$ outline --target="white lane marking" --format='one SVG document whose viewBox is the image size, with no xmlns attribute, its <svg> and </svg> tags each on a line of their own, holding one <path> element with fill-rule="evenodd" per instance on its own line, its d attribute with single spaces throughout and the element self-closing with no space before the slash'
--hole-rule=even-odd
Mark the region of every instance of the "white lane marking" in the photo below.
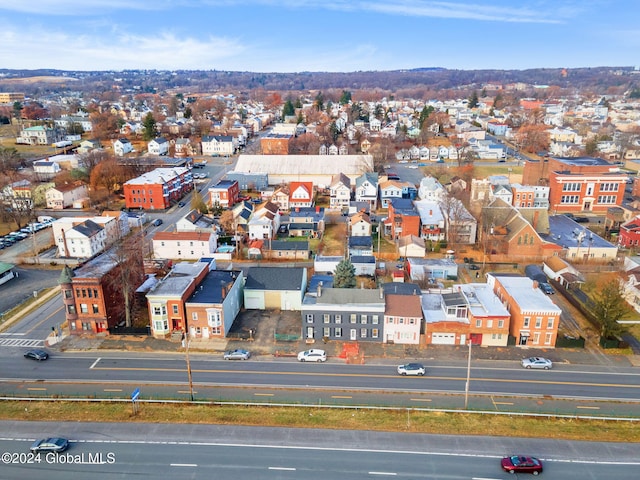
<svg viewBox="0 0 640 480">
<path fill-rule="evenodd" d="M 44 340 L 34 339 L 28 339 L 11 337 L 8 337 L 0 339 L 0 346 L 11 347 L 40 347 L 44 346 Z"/>
<path fill-rule="evenodd" d="M 0 337 L 5 336 L 23 336 L 27 334 L 25 333 L 20 333 L 2 332 L 4 333 L 0 333 Z"/>
<path fill-rule="evenodd" d="M 189 464 L 171 463 L 170 466 L 175 467 L 196 467 L 199 465 L 195 464 Z"/>
<path fill-rule="evenodd" d="M 373 475 L 388 476 L 397 476 L 397 473 L 393 472 L 381 472 L 372 471 L 368 472 L 369 475 Z"/>
<path fill-rule="evenodd" d="M 100 357 L 95 360 L 95 362 L 88 368 L 92 369 L 101 361 L 101 357 Z"/>
<path fill-rule="evenodd" d="M 269 470 L 288 471 L 296 471 L 296 468 L 290 467 L 268 467 Z"/>
</svg>

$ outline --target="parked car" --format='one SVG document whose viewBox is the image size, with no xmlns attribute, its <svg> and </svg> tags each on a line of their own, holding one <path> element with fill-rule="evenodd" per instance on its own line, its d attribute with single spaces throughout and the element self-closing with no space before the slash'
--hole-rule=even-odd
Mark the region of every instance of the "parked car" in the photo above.
<svg viewBox="0 0 640 480">
<path fill-rule="evenodd" d="M 24 355 L 24 357 L 27 358 L 39 361 L 44 361 L 48 359 L 49 355 L 46 351 L 38 349 L 28 350 Z"/>
<path fill-rule="evenodd" d="M 184 201 L 180 201 L 179 203 L 178 201 L 178 207 L 180 207 L 180 208 L 185 206 L 185 202 Z"/>
<path fill-rule="evenodd" d="M 546 294 L 551 295 L 549 294 L 554 294 L 555 292 L 549 283 L 541 282 L 539 284 L 540 291 L 541 290 Z"/>
<path fill-rule="evenodd" d="M 474 264 L 469 264 L 468 267 L 469 270 L 480 270 L 480 267 L 478 265 Z"/>
<path fill-rule="evenodd" d="M 305 351 L 299 352 L 297 356 L 298 361 L 303 362 L 325 362 L 327 359 L 325 350 L 315 349 L 311 349 Z"/>
<path fill-rule="evenodd" d="M 234 350 L 225 352 L 223 356 L 224 360 L 247 360 L 249 359 L 251 355 L 249 351 L 242 349 L 236 349 Z"/>
<path fill-rule="evenodd" d="M 153 227 L 154 226 L 159 226 L 163 224 L 163 223 L 162 219 L 158 219 L 160 218 L 156 219 L 152 222 Z"/>
<path fill-rule="evenodd" d="M 423 364 L 417 363 L 407 363 L 409 364 L 398 365 L 397 370 L 398 374 L 405 376 L 408 375 L 417 375 L 424 376 L 427 372 Z"/>
<path fill-rule="evenodd" d="M 511 474 L 520 473 L 531 473 L 535 475 L 542 473 L 543 469 L 542 463 L 538 458 L 529 456 L 519 455 L 511 455 L 513 456 L 504 457 L 501 461 L 501 466 L 503 470 Z"/>
<path fill-rule="evenodd" d="M 521 363 L 523 367 L 529 369 L 533 368 L 538 369 L 543 369 L 547 370 L 552 368 L 553 364 L 551 360 L 541 357 L 531 357 L 522 359 Z"/>
<path fill-rule="evenodd" d="M 574 217 L 573 220 L 578 223 L 589 223 L 589 218 L 587 217 Z"/>
<path fill-rule="evenodd" d="M 34 453 L 41 452 L 55 452 L 57 453 L 65 451 L 69 446 L 69 442 L 67 439 L 59 437 L 55 437 L 51 438 L 41 439 L 34 442 L 30 447 L 30 451 Z"/>
</svg>

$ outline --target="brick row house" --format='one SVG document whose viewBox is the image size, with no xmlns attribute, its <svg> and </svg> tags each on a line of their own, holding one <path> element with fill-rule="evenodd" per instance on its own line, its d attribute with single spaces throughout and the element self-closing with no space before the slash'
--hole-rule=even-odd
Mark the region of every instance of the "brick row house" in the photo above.
<svg viewBox="0 0 640 480">
<path fill-rule="evenodd" d="M 63 270 L 59 279 L 65 312 L 65 317 L 69 327 L 70 334 L 75 335 L 104 333 L 121 324 L 125 318 L 125 300 L 122 287 L 123 275 L 130 276 L 129 281 L 134 289 L 142 285 L 144 278 L 144 272 L 141 256 L 133 256 L 127 261 L 128 265 L 125 269 L 122 263 L 118 263 L 117 254 L 112 252 L 105 252 L 72 271 L 67 265 Z M 132 266 L 129 262 L 135 262 L 137 266 Z"/>
<path fill-rule="evenodd" d="M 132 179 L 124 183 L 123 188 L 125 199 L 125 207 L 129 209 L 154 210 L 161 210 L 166 209 L 179 200 L 194 188 L 193 177 L 190 169 L 183 167 L 159 168 Z"/>
<path fill-rule="evenodd" d="M 232 208 L 239 200 L 239 195 L 240 191 L 238 183 L 236 180 L 221 180 L 215 185 L 208 188 L 208 192 L 209 196 L 208 201 L 208 206 L 212 208 L 219 205 L 224 208 Z"/>
</svg>

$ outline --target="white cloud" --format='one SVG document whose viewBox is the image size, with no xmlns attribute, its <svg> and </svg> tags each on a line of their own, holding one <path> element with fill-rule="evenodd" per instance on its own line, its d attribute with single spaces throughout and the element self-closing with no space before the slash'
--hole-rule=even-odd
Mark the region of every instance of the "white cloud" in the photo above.
<svg viewBox="0 0 640 480">
<path fill-rule="evenodd" d="M 149 35 L 134 34 L 118 31 L 107 37 L 78 33 L 72 34 L 54 31 L 50 29 L 16 30 L 6 26 L 0 30 L 0 58 L 12 59 L 4 64 L 5 68 L 53 68 L 75 70 L 91 70 L 152 68 L 161 69 L 204 69 L 213 68 L 224 59 L 242 54 L 247 48 L 234 39 L 210 37 L 203 39 L 175 35 L 171 33 L 164 33 Z M 28 55 L 20 55 L 15 52 L 28 52 Z"/>
</svg>

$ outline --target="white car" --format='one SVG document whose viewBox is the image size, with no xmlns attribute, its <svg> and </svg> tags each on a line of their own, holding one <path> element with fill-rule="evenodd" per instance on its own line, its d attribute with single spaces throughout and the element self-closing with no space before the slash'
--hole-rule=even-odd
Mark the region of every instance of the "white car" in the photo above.
<svg viewBox="0 0 640 480">
<path fill-rule="evenodd" d="M 297 356 L 298 361 L 303 362 L 325 362 L 327 359 L 326 353 L 324 350 L 316 349 L 310 349 L 310 350 L 299 352 Z"/>
<path fill-rule="evenodd" d="M 427 373 L 423 364 L 417 363 L 407 363 L 409 364 L 398 365 L 397 370 L 398 374 L 405 376 L 408 375 L 416 375 L 423 376 Z"/>
</svg>

